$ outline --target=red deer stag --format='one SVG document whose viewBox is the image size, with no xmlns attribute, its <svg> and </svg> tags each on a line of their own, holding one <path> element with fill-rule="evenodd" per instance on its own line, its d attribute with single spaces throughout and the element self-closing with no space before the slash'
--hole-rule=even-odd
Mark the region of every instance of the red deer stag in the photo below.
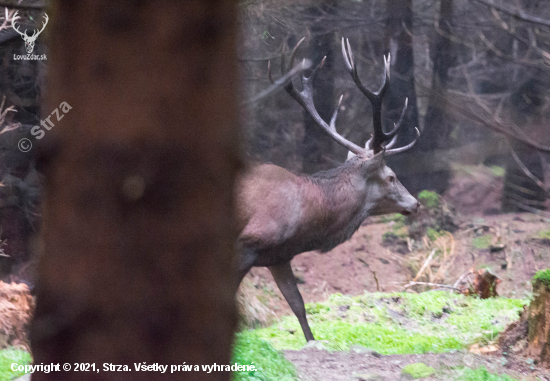
<svg viewBox="0 0 550 381">
<path fill-rule="evenodd" d="M 385 165 L 384 156 L 405 151 L 413 146 L 420 135 L 418 131 L 415 140 L 406 146 L 395 149 L 390 148 L 402 123 L 407 105 L 406 101 L 401 117 L 391 132 L 385 133 L 382 128 L 381 111 L 383 97 L 389 85 L 390 60 L 385 58 L 385 67 L 382 87 L 376 92 L 371 92 L 360 82 L 349 41 L 342 39 L 342 50 L 346 65 L 356 85 L 372 104 L 374 135 L 363 148 L 346 139 L 337 133 L 335 123 L 342 96 L 329 124 L 321 118 L 314 106 L 312 85 L 325 59 L 312 71 L 309 77 L 301 75 L 302 91 L 297 90 L 291 80 L 284 88 L 306 111 L 320 127 L 336 141 L 350 151 L 349 159 L 339 167 L 309 176 L 295 174 L 276 165 L 264 164 L 251 169 L 239 183 L 237 191 L 238 212 L 243 227 L 237 242 L 238 255 L 238 283 L 253 266 L 266 266 L 272 274 L 280 290 L 299 321 L 307 342 L 314 339 L 307 321 L 304 303 L 297 286 L 290 262 L 295 255 L 312 250 L 328 251 L 350 238 L 367 216 L 395 213 L 409 214 L 418 210 L 419 203 L 400 183 L 392 170 Z M 304 39 L 292 50 L 289 67 L 292 68 L 297 49 Z M 281 64 L 283 76 L 286 72 L 284 53 Z M 273 82 L 269 68 L 269 80 Z"/>
</svg>

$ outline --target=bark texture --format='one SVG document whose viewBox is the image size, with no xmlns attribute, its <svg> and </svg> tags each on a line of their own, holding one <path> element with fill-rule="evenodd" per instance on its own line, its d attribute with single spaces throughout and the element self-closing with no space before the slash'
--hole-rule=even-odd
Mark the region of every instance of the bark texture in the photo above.
<svg viewBox="0 0 550 381">
<path fill-rule="evenodd" d="M 536 282 L 533 286 L 533 291 L 535 298 L 531 303 L 529 307 L 528 324 L 528 342 L 527 355 L 538 360 L 544 365 L 550 365 L 550 294 L 549 285 L 542 282 Z"/>
<path fill-rule="evenodd" d="M 233 182 L 239 167 L 235 99 L 235 1 L 216 0 L 158 1 L 57 0 L 51 11 L 51 36 L 50 67 L 45 115 L 66 101 L 72 108 L 39 143 L 41 166 L 47 174 L 43 228 L 44 250 L 39 268 L 36 312 L 30 337 L 35 363 L 95 363 L 97 368 L 106 363 L 130 365 L 132 372 L 87 372 L 33 373 L 33 380 L 230 380 L 230 372 L 185 372 L 167 373 L 134 371 L 134 363 L 175 365 L 228 364 L 235 323 L 233 253 L 236 236 L 233 220 Z"/>
</svg>

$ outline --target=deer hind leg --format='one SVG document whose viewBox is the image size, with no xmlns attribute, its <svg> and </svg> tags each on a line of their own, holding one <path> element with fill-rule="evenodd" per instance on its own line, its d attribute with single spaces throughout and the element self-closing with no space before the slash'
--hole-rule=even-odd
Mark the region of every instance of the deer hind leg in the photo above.
<svg viewBox="0 0 550 381">
<path fill-rule="evenodd" d="M 238 255 L 237 266 L 237 287 L 239 286 L 243 279 L 245 275 L 249 272 L 252 267 L 258 256 L 256 251 L 254 249 L 243 247 L 238 247 L 237 250 Z"/>
<path fill-rule="evenodd" d="M 298 289 L 295 277 L 291 268 L 290 261 L 282 264 L 268 267 L 274 278 L 278 287 L 282 293 L 293 312 L 297 317 L 307 341 L 315 340 L 314 338 L 307 321 L 306 313 L 303 299 Z"/>
</svg>

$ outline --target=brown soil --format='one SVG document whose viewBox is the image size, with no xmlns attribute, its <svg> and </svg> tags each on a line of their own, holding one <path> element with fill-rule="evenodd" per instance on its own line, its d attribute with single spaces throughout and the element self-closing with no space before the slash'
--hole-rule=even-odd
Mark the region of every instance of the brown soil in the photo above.
<svg viewBox="0 0 550 381">
<path fill-rule="evenodd" d="M 484 366 L 490 373 L 505 374 L 524 380 L 550 380 L 550 371 L 532 366 L 524 359 L 518 358 L 508 359 L 505 363 L 501 357 L 489 356 L 483 356 L 460 352 L 439 354 L 405 355 L 381 355 L 374 352 L 358 353 L 354 351 L 344 352 L 332 352 L 309 348 L 298 351 L 284 351 L 285 357 L 294 364 L 302 381 L 387 381 L 406 380 L 407 378 L 401 376 L 401 369 L 407 365 L 421 362 L 434 368 L 437 372 L 432 376 L 421 379 L 426 381 L 453 380 L 460 379 L 460 371 L 448 368 L 467 366 L 474 369 Z"/>
</svg>

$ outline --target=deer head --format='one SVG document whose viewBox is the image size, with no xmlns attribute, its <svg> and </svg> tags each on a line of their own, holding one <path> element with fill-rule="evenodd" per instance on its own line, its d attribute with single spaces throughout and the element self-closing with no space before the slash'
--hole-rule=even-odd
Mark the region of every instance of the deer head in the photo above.
<svg viewBox="0 0 550 381">
<path fill-rule="evenodd" d="M 23 33 L 17 28 L 15 24 L 16 20 L 20 19 L 17 10 L 12 18 L 12 25 L 13 29 L 19 33 L 22 37 L 25 42 L 25 46 L 27 53 L 32 53 L 34 49 L 35 42 L 38 37 L 42 32 L 46 26 L 49 20 L 48 14 L 44 14 L 45 21 L 42 27 L 39 31 L 37 30 L 33 30 L 33 34 L 31 36 L 27 35 L 27 29 Z"/>
</svg>

